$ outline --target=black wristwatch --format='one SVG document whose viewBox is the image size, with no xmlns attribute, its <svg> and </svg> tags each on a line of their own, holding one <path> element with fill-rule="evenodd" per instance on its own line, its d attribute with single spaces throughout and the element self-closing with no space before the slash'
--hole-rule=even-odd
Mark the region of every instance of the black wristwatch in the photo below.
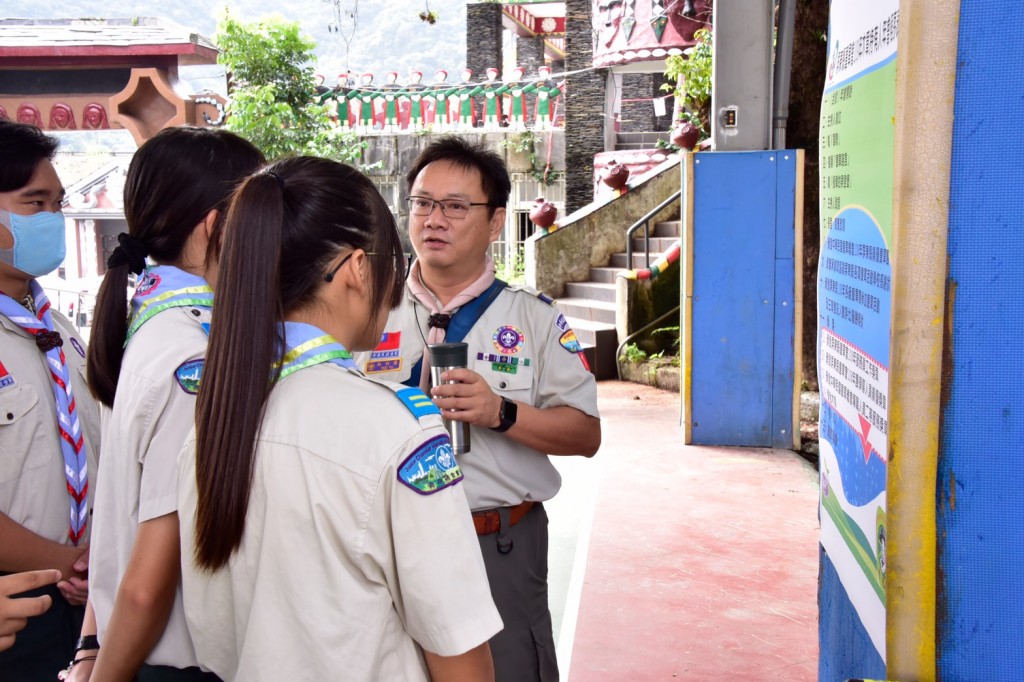
<svg viewBox="0 0 1024 682">
<path fill-rule="evenodd" d="M 494 427 L 490 427 L 492 431 L 501 432 L 505 432 L 516 423 L 517 415 L 517 403 L 508 399 L 503 397 L 501 402 L 501 406 L 499 412 L 499 418 L 500 422 L 498 426 Z"/>
</svg>

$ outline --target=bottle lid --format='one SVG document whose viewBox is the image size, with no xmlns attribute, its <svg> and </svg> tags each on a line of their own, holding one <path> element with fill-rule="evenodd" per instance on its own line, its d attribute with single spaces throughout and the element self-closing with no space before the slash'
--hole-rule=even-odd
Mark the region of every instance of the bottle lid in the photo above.
<svg viewBox="0 0 1024 682">
<path fill-rule="evenodd" d="M 445 343 L 428 345 L 428 350 L 431 364 L 435 367 L 466 367 L 468 359 L 468 345 L 462 341 L 455 343 Z"/>
</svg>

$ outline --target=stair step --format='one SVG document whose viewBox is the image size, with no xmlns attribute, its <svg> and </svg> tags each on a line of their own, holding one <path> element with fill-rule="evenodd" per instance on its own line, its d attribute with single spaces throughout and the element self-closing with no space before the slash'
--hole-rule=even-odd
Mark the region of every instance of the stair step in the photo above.
<svg viewBox="0 0 1024 682">
<path fill-rule="evenodd" d="M 652 232 L 652 236 L 659 237 L 673 237 L 678 238 L 681 234 L 681 220 L 674 220 L 672 221 L 664 221 L 656 223 Z"/>
<path fill-rule="evenodd" d="M 598 301 L 583 298 L 568 297 L 555 300 L 556 307 L 567 317 L 606 323 L 614 325 L 616 321 L 616 306 L 614 302 Z"/>
<path fill-rule="evenodd" d="M 614 283 L 593 282 L 570 282 L 566 284 L 566 291 L 570 297 L 590 299 L 597 301 L 605 301 L 614 303 L 615 299 L 615 287 Z"/>
<path fill-rule="evenodd" d="M 609 267 L 595 267 L 590 269 L 590 280 L 594 282 L 610 283 L 614 285 L 617 274 L 623 270 L 621 268 Z"/>
<path fill-rule="evenodd" d="M 678 241 L 679 237 L 652 237 L 648 240 L 651 253 L 663 253 L 673 246 Z M 634 236 L 633 241 L 633 248 L 634 252 L 640 251 L 641 253 L 644 249 L 644 240 L 642 231 L 638 231 Z"/>
<path fill-rule="evenodd" d="M 566 321 L 573 330 L 581 344 L 588 345 L 599 345 L 606 343 L 617 344 L 617 333 L 614 324 L 566 316 Z"/>
<path fill-rule="evenodd" d="M 581 344 L 591 372 L 597 380 L 618 379 L 618 372 L 615 357 L 616 343 L 602 343 L 598 345 Z"/>
<path fill-rule="evenodd" d="M 669 136 L 667 132 L 661 131 L 639 131 L 635 132 L 620 132 L 616 133 L 616 144 L 644 145 L 644 148 L 654 148 L 659 140 L 669 141 Z"/>
<path fill-rule="evenodd" d="M 627 268 L 626 252 L 617 253 L 612 255 L 610 261 L 610 266 L 620 269 L 640 269 L 648 267 L 645 255 L 642 251 L 638 252 L 634 250 L 632 268 Z M 662 253 L 651 252 L 650 257 L 650 264 L 655 263 Z"/>
</svg>

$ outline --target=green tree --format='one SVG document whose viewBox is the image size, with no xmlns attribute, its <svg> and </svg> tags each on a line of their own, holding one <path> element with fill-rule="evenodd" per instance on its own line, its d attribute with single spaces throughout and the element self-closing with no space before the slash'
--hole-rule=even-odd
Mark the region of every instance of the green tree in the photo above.
<svg viewBox="0 0 1024 682">
<path fill-rule="evenodd" d="M 317 102 L 313 67 L 315 43 L 301 34 L 298 22 L 289 22 L 278 16 L 269 16 L 252 23 L 239 22 L 226 13 L 218 27 L 215 40 L 221 51 L 217 61 L 227 67 L 231 80 L 230 97 L 226 127 L 251 141 L 270 159 L 289 153 L 311 154 L 359 165 L 364 145 L 354 133 L 335 126 L 330 117 L 328 107 Z"/>
<path fill-rule="evenodd" d="M 678 120 L 687 121 L 702 129 L 704 136 L 710 133 L 709 115 L 712 86 L 712 63 L 713 59 L 712 32 L 707 29 L 699 29 L 694 33 L 695 45 L 685 51 L 684 55 L 669 56 L 666 60 L 665 76 L 671 82 L 662 86 L 663 90 L 672 91 L 679 107 Z"/>
</svg>

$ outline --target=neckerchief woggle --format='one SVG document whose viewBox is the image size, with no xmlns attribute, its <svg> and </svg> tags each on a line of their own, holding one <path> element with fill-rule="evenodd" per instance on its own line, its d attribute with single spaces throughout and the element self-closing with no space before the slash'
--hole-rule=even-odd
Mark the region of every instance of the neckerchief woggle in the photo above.
<svg viewBox="0 0 1024 682">
<path fill-rule="evenodd" d="M 62 346 L 55 346 L 45 352 L 56 408 L 56 413 L 67 488 L 70 497 L 69 538 L 76 546 L 84 534 L 88 516 L 87 494 L 88 488 L 87 452 L 77 412 L 71 377 Z M 49 300 L 40 285 L 34 280 L 30 280 L 29 285 L 37 313 L 33 315 L 21 304 L 5 294 L 0 294 L 0 313 L 35 337 L 41 332 L 54 332 Z"/>
<path fill-rule="evenodd" d="M 328 362 L 350 369 L 358 369 L 351 353 L 332 337 L 313 325 L 290 321 L 284 323 L 284 353 L 281 361 L 275 367 L 281 366 L 278 381 L 299 370 L 321 363 Z"/>
<path fill-rule="evenodd" d="M 213 301 L 213 290 L 203 278 L 169 265 L 148 266 L 139 278 L 135 293 L 132 297 L 125 346 L 142 325 L 159 313 L 175 307 L 196 307 L 212 309 Z M 204 323 L 204 331 L 209 332 L 208 325 Z"/>
</svg>

